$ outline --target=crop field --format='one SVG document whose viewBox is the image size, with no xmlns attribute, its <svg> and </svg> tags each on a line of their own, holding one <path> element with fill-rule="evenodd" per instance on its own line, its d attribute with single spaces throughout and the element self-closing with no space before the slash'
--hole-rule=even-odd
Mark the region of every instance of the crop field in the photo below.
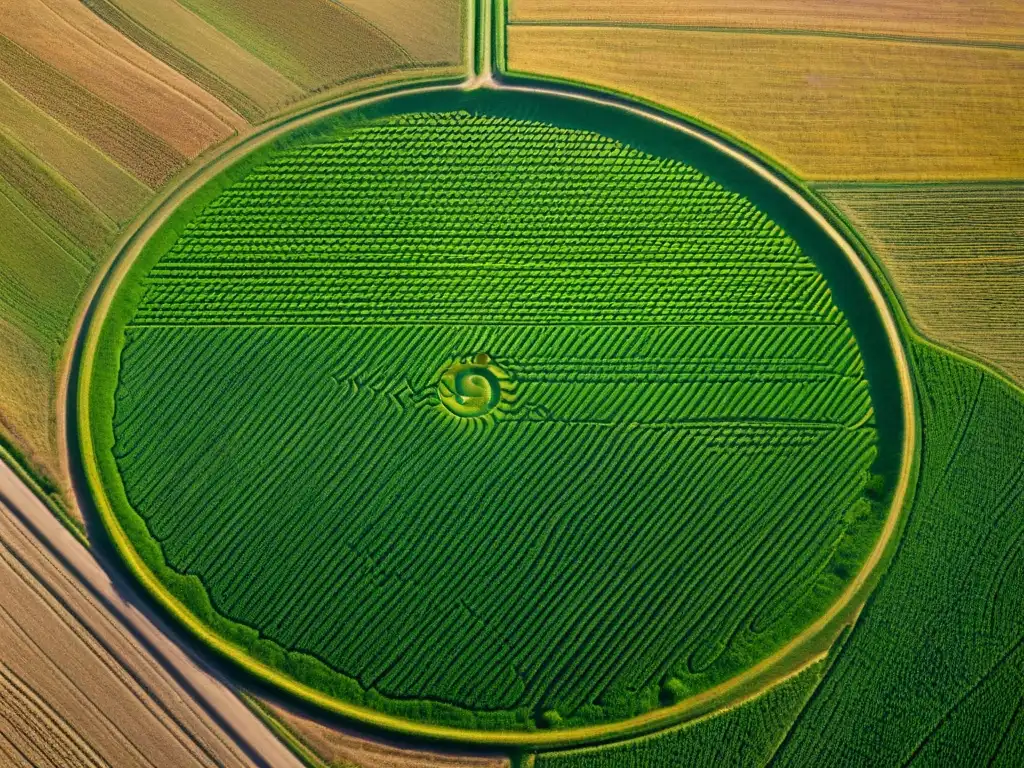
<svg viewBox="0 0 1024 768">
<path fill-rule="evenodd" d="M 158 542 L 165 560 L 151 563 L 172 590 L 197 577 L 217 612 L 208 621 L 233 638 L 257 628 L 248 651 L 301 675 L 309 655 L 324 663 L 315 683 L 346 700 L 411 716 L 484 728 L 552 727 L 627 717 L 718 683 L 787 639 L 834 596 L 855 566 L 836 554 L 854 527 L 872 532 L 873 508 L 865 496 L 877 439 L 865 370 L 853 335 L 814 262 L 750 201 L 680 161 L 653 156 L 591 131 L 501 116 L 442 111 L 396 115 L 278 149 L 157 240 L 166 250 L 126 294 L 124 335 L 112 414 L 95 416 L 110 440 L 107 488 L 124 483 L 118 511 L 142 552 Z"/>
<path fill-rule="evenodd" d="M 795 676 L 777 685 L 761 696 L 736 708 L 708 719 L 665 730 L 649 736 L 620 742 L 613 745 L 561 752 L 541 753 L 534 761 L 535 768 L 666 768 L 670 766 L 712 766 L 767 765 L 796 717 L 804 706 L 822 677 L 828 662 L 824 660 L 815 663 Z"/>
<path fill-rule="evenodd" d="M 329 0 L 291 0 L 286 4 L 271 0 L 182 0 L 183 5 L 305 90 L 315 91 L 353 78 L 413 65 L 414 61 L 395 41 L 340 3 Z"/>
<path fill-rule="evenodd" d="M 136 213 L 151 193 L 149 189 L 87 141 L 71 132 L 5 83 L 0 83 L 0 128 L 10 141 L 18 143 L 41 165 L 48 167 L 67 184 L 83 196 L 97 209 L 97 219 L 105 219 L 111 224 L 123 224 Z M 10 183 L 16 182 L 4 173 L 4 178 Z"/>
<path fill-rule="evenodd" d="M 33 67 L 17 60 L 11 66 L 11 72 L 29 71 L 50 94 L 53 107 L 68 101 L 68 108 L 79 106 L 87 97 L 94 107 L 104 110 L 95 116 L 84 110 L 78 116 L 79 121 L 109 122 L 104 112 L 116 109 L 120 119 L 113 124 L 135 125 L 184 158 L 194 158 L 203 148 L 226 138 L 245 124 L 243 120 L 181 75 L 151 57 L 136 58 L 133 44 L 116 35 L 123 44 L 113 49 L 100 43 L 94 36 L 111 31 L 75 0 L 26 0 L 7 6 L 0 14 L 7 48 L 17 45 L 19 57 L 33 57 L 37 62 Z M 84 28 L 76 28 L 64 14 L 83 14 L 94 23 Z"/>
<path fill-rule="evenodd" d="M 76 313 L 122 232 L 172 179 L 193 168 L 210 147 L 253 129 L 316 92 L 336 96 L 418 78 L 452 77 L 464 67 L 464 15 L 461 2 L 437 0 L 415 7 L 398 1 L 352 10 L 330 0 L 308 0 L 306 12 L 291 3 L 285 13 L 274 4 L 197 3 L 194 10 L 175 0 L 27 0 L 0 4 L 0 176 L 3 180 L 0 314 L 0 439 L 44 485 L 61 488 L 66 502 L 75 507 L 56 435 L 63 379 Z M 423 17 L 413 29 L 401 21 L 412 12 Z M 219 27 L 196 14 L 211 10 Z"/>
<path fill-rule="evenodd" d="M 898 555 L 851 634 L 831 670 L 800 717 L 774 764 L 784 766 L 855 764 L 869 757 L 884 765 L 922 764 L 1016 766 L 1024 755 L 1024 519 L 1024 393 L 975 366 L 924 344 L 915 349 L 915 366 L 921 391 L 922 427 L 927 434 L 917 492 Z"/>
<path fill-rule="evenodd" d="M 906 1 L 893 3 L 871 0 L 837 4 L 831 0 L 765 0 L 756 3 L 749 0 L 704 0 L 696 2 L 665 2 L 661 0 L 509 0 L 509 20 L 514 23 L 578 23 L 667 25 L 725 31 L 751 29 L 767 31 L 852 34 L 918 40 L 922 39 L 1014 45 L 1024 42 L 1024 10 L 1016 0 L 991 0 L 981 3 L 970 0 L 942 0 L 935 2 Z"/>
<path fill-rule="evenodd" d="M 1024 765 L 1024 4 L 1010 0 L 857 0 L 153 0 L 14 0 L 0 4 L 0 461 L 0 569 L 0 765 L 267 765 L 315 768 L 659 768 Z M 52 531 L 98 546 L 68 550 Z"/>
<path fill-rule="evenodd" d="M 840 211 L 866 241 L 887 270 L 914 324 L 932 339 L 975 356 L 1005 372 L 1019 384 L 1024 385 L 1024 321 L 1021 310 L 1021 298 L 1024 294 L 1024 185 L 1017 183 L 987 184 L 957 184 L 940 183 L 913 185 L 870 185 L 851 184 L 818 186 L 818 191 Z"/>
<path fill-rule="evenodd" d="M 833 653 L 834 662 L 813 681 L 808 672 L 745 706 L 701 723 L 602 748 L 538 755 L 536 766 L 569 766 L 758 765 L 787 766 L 907 765 L 912 764 L 1018 766 L 1024 754 L 1024 456 L 1014 448 L 1024 442 L 1024 392 L 977 367 L 921 341 L 912 346 L 926 439 L 916 493 L 897 555 L 848 637 Z M 765 735 L 731 752 L 746 737 L 727 734 L 732 727 Z M 791 707 L 780 701 L 789 685 Z M 774 725 L 760 731 L 763 721 Z"/>
<path fill-rule="evenodd" d="M 211 725 L 170 674 L 138 646 L 122 625 L 52 558 L 26 526 L 22 525 L 7 507 L 6 497 L 0 504 L 0 649 L 0 765 L 48 768 L 98 768 L 102 766 L 168 768 L 187 766 L 241 768 L 250 764 L 219 727 Z"/>
<path fill-rule="evenodd" d="M 451 34 L 451 30 L 461 28 L 462 18 L 467 12 L 467 4 L 458 0 L 345 0 L 342 4 L 378 29 L 382 30 L 409 55 L 419 62 L 438 65 L 461 61 L 464 55 L 462 38 Z"/>
<path fill-rule="evenodd" d="M 739 138 L 784 164 L 806 180 L 1008 179 L 1024 177 L 1024 112 L 1019 108 L 1024 98 L 1024 52 L 1018 49 L 936 45 L 828 36 L 774 34 L 751 31 L 730 33 L 638 26 L 508 25 L 508 66 L 512 72 L 561 78 L 630 94 L 698 119 Z M 680 77 L 682 72 L 700 72 L 700 76 Z"/>
<path fill-rule="evenodd" d="M 188 77 L 252 122 L 302 96 L 304 91 L 270 66 L 174 0 L 87 0 L 86 5 L 104 20 L 142 48 Z"/>
</svg>

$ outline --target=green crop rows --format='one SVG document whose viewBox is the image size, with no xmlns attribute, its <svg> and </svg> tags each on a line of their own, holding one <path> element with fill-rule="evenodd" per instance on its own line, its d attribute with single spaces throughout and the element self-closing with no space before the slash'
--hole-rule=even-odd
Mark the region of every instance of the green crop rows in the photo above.
<svg viewBox="0 0 1024 768">
<path fill-rule="evenodd" d="M 704 720 L 675 727 L 647 736 L 598 747 L 571 751 L 543 753 L 535 758 L 534 768 L 668 768 L 672 766 L 714 767 L 721 766 L 762 766 L 767 764 L 794 720 L 820 680 L 828 661 L 824 660 L 815 663 L 797 675 L 773 687 L 754 700 Z"/>
<path fill-rule="evenodd" d="M 747 200 L 678 161 L 654 157 L 596 133 L 460 112 L 390 117 L 280 149 L 208 203 L 143 279 L 141 299 L 125 331 L 114 410 L 114 455 L 127 500 L 149 530 L 126 524 L 140 551 L 152 552 L 151 534 L 174 572 L 198 576 L 224 628 L 234 622 L 260 631 L 240 634 L 254 654 L 345 700 L 412 717 L 489 728 L 553 727 L 625 718 L 706 688 L 762 658 L 804 626 L 840 589 L 856 563 L 849 532 L 875 513 L 865 496 L 877 441 L 864 367 L 852 334 L 811 258 Z M 443 401 L 465 393 L 465 409 Z M 318 658 L 315 673 L 295 659 Z"/>
<path fill-rule="evenodd" d="M 898 554 L 830 670 L 772 764 L 780 766 L 876 764 L 880 765 L 1017 766 L 1024 764 L 1024 422 L 1024 397 L 1021 392 L 975 365 L 924 344 L 914 346 L 914 358 L 925 437 L 918 487 Z"/>
</svg>

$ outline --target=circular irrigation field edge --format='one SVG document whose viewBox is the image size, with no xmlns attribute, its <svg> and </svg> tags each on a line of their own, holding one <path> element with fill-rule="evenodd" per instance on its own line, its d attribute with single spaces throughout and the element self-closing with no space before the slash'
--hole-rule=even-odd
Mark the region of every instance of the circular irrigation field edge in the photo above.
<svg viewBox="0 0 1024 768">
<path fill-rule="evenodd" d="M 142 226 L 147 236 L 129 240 L 129 246 L 118 263 L 118 275 L 105 289 L 97 310 L 89 324 L 79 376 L 78 411 L 83 467 L 97 508 L 115 544 L 135 575 L 171 612 L 205 642 L 255 674 L 308 701 L 360 721 L 420 736 L 477 743 L 558 746 L 601 740 L 654 729 L 747 697 L 764 685 L 783 678 L 822 650 L 822 638 L 828 639 L 856 607 L 897 526 L 900 508 L 910 486 L 916 434 L 911 386 L 898 326 L 881 288 L 865 264 L 816 207 L 760 163 L 704 131 L 661 117 L 672 128 L 708 145 L 710 152 L 725 152 L 787 198 L 841 250 L 869 296 L 878 317 L 880 331 L 890 346 L 897 407 L 888 415 L 899 414 L 901 443 L 895 451 L 891 507 L 876 543 L 840 596 L 813 622 L 769 656 L 739 674 L 691 697 L 626 720 L 572 728 L 531 731 L 484 731 L 426 723 L 351 704 L 288 677 L 273 666 L 244 652 L 238 645 L 212 631 L 156 578 L 126 532 L 108 497 L 107 484 L 118 480 L 102 472 L 93 439 L 96 382 L 118 370 L 120 348 L 103 344 L 103 331 L 123 308 L 115 300 L 128 272 L 146 271 L 150 265 L 135 259 L 176 210 L 175 204 L 203 190 L 220 192 L 204 185 L 255 146 L 236 149 L 188 182 Z M 504 374 L 499 362 L 481 356 L 447 363 L 452 386 L 459 375 L 475 373 L 478 383 L 496 383 Z M 501 397 L 477 393 L 478 400 L 461 403 L 484 419 L 500 414 Z M 610 107 L 601 102 L 600 97 L 558 93 L 551 98 L 588 99 L 605 109 L 624 110 L 621 105 Z M 300 117 L 265 135 L 261 142 L 263 146 L 301 121 Z M 339 112 L 367 104 L 339 107 Z M 494 92 L 486 98 L 500 98 L 500 92 Z M 643 109 L 644 120 L 653 117 Z"/>
</svg>

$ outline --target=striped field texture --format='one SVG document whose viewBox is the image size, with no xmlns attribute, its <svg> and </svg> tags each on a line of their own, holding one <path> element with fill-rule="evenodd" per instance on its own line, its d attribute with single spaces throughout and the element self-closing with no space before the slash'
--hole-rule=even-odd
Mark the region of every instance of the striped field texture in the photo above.
<svg viewBox="0 0 1024 768">
<path fill-rule="evenodd" d="M 760 634 L 784 624 L 824 572 L 848 524 L 864 509 L 863 492 L 876 447 L 873 414 L 859 349 L 823 278 L 795 242 L 745 199 L 677 161 L 654 157 L 597 134 L 514 119 L 442 113 L 396 116 L 278 152 L 211 202 L 149 273 L 123 348 L 115 414 L 116 456 L 128 497 L 176 570 L 199 576 L 219 611 L 285 647 L 314 655 L 380 699 L 444 702 L 488 718 L 541 716 L 549 724 L 624 716 L 656 705 L 663 688 L 697 690 L 749 663 Z M 438 400 L 438 377 L 448 364 L 484 352 L 516 387 L 510 409 L 494 420 L 455 417 Z"/>
<path fill-rule="evenodd" d="M 1001 768 L 1024 765 L 1024 454 L 1024 393 L 986 371 L 929 345 L 915 344 L 912 356 L 920 395 L 922 431 L 926 435 L 917 487 L 897 554 L 831 668 L 771 764 L 780 767 L 875 765 L 991 766 Z"/>
<path fill-rule="evenodd" d="M 846 184 L 820 185 L 816 188 L 847 218 L 881 261 L 903 301 L 912 321 L 931 338 L 996 366 L 1024 386 L 1024 184 L 1017 182 L 985 184 Z"/>
</svg>

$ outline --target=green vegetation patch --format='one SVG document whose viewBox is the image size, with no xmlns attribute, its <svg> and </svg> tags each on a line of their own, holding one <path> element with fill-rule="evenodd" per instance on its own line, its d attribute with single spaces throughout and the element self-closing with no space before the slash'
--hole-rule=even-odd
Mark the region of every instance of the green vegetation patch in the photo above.
<svg viewBox="0 0 1024 768">
<path fill-rule="evenodd" d="M 918 485 L 898 553 L 830 670 L 772 765 L 782 766 L 842 766 L 869 763 L 878 765 L 1017 766 L 1024 764 L 1024 447 L 1024 392 L 966 360 L 920 342 L 913 347 L 924 439 Z"/>
<path fill-rule="evenodd" d="M 815 262 L 750 200 L 685 163 L 579 127 L 481 112 L 442 111 L 387 115 L 331 127 L 267 150 L 206 188 L 163 229 L 123 286 L 104 332 L 92 413 L 101 474 L 117 515 L 147 565 L 206 623 L 263 661 L 348 702 L 415 719 L 489 729 L 552 728 L 619 719 L 671 703 L 735 674 L 790 639 L 834 599 L 874 538 L 881 507 L 865 498 L 877 444 L 872 399 L 856 339 Z"/>
<path fill-rule="evenodd" d="M 534 761 L 535 768 L 665 768 L 669 766 L 688 766 L 692 768 L 712 768 L 718 766 L 766 766 L 825 672 L 828 661 L 822 659 L 798 674 L 769 689 L 766 693 L 738 707 L 697 722 L 675 727 L 643 737 L 607 745 L 571 751 L 544 753 L 537 755 Z"/>
</svg>

